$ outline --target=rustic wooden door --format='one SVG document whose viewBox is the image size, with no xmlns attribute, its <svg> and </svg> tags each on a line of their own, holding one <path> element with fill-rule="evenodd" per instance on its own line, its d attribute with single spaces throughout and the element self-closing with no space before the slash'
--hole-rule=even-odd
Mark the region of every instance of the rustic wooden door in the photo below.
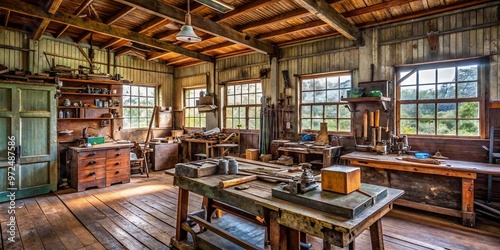
<svg viewBox="0 0 500 250">
<path fill-rule="evenodd" d="M 42 85 L 7 83 L 0 82 L 0 202 L 43 194 L 57 189 L 57 154 L 56 113 L 55 86 L 47 85 Z M 19 156 L 17 162 L 15 156 Z M 20 149 L 17 151 L 13 148 Z"/>
</svg>

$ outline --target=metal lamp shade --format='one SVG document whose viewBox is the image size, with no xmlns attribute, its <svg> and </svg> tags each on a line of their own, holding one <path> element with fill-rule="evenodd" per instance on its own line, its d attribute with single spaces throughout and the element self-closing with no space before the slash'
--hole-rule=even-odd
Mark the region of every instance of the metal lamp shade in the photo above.
<svg viewBox="0 0 500 250">
<path fill-rule="evenodd" d="M 176 35 L 176 39 L 183 42 L 188 42 L 192 43 L 199 42 L 202 40 L 199 36 L 198 37 L 195 33 L 192 26 L 190 25 L 183 25 L 181 28 L 180 32 Z"/>
</svg>

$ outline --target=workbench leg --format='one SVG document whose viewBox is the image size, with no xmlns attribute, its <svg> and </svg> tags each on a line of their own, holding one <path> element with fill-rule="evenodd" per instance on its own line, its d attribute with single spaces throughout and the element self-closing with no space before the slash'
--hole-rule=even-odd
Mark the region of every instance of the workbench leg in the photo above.
<svg viewBox="0 0 500 250">
<path fill-rule="evenodd" d="M 175 238 L 178 242 L 187 239 L 187 231 L 183 230 L 182 227 L 182 223 L 186 222 L 187 218 L 188 209 L 189 201 L 189 191 L 181 188 L 179 188 L 178 199 L 177 213 L 176 230 L 176 236 Z"/>
<path fill-rule="evenodd" d="M 462 213 L 463 225 L 465 226 L 474 227 L 475 225 L 474 201 L 474 180 L 472 179 L 462 178 Z"/>
<path fill-rule="evenodd" d="M 300 231 L 293 229 L 280 225 L 280 234 L 279 232 L 280 238 L 280 248 L 278 249 L 285 250 L 289 249 L 292 250 L 296 250 L 300 249 Z"/>
<path fill-rule="evenodd" d="M 370 226 L 370 233 L 372 248 L 374 250 L 383 250 L 384 248 L 383 234 L 382 225 L 381 219 L 379 219 Z"/>
<path fill-rule="evenodd" d="M 321 249 L 326 250 L 331 250 L 333 249 L 331 244 L 326 241 L 327 240 L 323 240 L 323 248 Z"/>
<path fill-rule="evenodd" d="M 270 243 L 271 249 L 274 250 L 279 250 L 280 248 L 280 226 L 278 222 L 278 220 L 279 216 L 277 211 L 271 211 L 269 212 L 268 229 L 268 235 Z"/>
<path fill-rule="evenodd" d="M 192 161 L 192 149 L 191 142 L 188 142 L 188 153 L 189 161 Z"/>
</svg>

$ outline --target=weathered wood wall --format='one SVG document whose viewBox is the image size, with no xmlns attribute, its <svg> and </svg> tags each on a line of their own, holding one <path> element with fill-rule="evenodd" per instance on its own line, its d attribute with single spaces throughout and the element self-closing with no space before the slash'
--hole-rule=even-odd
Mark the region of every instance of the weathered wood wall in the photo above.
<svg viewBox="0 0 500 250">
<path fill-rule="evenodd" d="M 39 40 L 33 40 L 29 39 L 29 34 L 4 28 L 0 28 L 0 63 L 6 66 L 10 69 L 21 69 L 28 70 L 33 74 L 41 74 L 49 70 L 52 64 L 66 66 L 76 70 L 78 69 L 79 65 L 89 67 L 89 64 L 74 42 L 61 39 L 54 39 L 50 37 L 44 36 Z M 120 74 L 122 79 L 131 80 L 134 84 L 143 85 L 151 85 L 158 86 L 159 97 L 160 97 L 158 104 L 164 106 L 172 106 L 173 102 L 172 98 L 173 88 L 173 68 L 164 64 L 155 62 L 142 60 L 131 56 L 123 56 L 115 57 L 114 53 L 94 48 L 95 52 L 94 63 L 99 69 L 98 73 Z M 131 138 L 141 140 L 145 137 L 146 129 L 142 129 L 130 131 L 125 131 L 120 128 L 116 128 L 115 135 L 115 139 L 126 139 Z M 89 120 L 77 124 L 74 130 L 80 130 L 86 126 L 100 127 L 98 121 Z M 169 132 L 165 130 L 159 130 L 153 135 L 160 136 L 166 135 Z M 110 134 L 109 127 L 101 129 L 101 134 Z M 90 46 L 84 44 L 80 45 L 87 54 Z"/>
</svg>

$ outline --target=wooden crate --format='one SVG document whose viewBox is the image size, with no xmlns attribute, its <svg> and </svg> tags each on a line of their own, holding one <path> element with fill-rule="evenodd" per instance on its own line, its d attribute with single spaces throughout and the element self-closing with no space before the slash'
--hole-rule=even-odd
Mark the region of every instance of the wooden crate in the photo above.
<svg viewBox="0 0 500 250">
<path fill-rule="evenodd" d="M 330 167 L 321 169 L 321 184 L 322 190 L 330 191 L 344 194 L 348 194 L 359 189 L 360 187 L 361 180 L 360 168 L 356 167 L 342 166 L 334 166 Z"/>
</svg>

